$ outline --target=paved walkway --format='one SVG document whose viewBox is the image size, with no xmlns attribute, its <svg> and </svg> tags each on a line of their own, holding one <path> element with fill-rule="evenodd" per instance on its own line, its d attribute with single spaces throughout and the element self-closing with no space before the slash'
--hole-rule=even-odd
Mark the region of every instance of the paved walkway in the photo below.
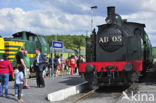
<svg viewBox="0 0 156 103">
<path fill-rule="evenodd" d="M 30 87 L 29 89 L 23 89 L 23 93 L 25 95 L 21 98 L 24 100 L 24 103 L 50 103 L 46 98 L 47 94 L 51 93 L 58 90 L 69 87 L 75 85 L 79 84 L 85 81 L 82 78 L 78 76 L 69 77 L 71 76 L 67 75 L 62 77 L 62 76 L 51 78 L 49 77 L 45 78 L 45 82 L 46 86 L 45 88 L 36 88 L 36 80 L 35 78 L 29 79 L 29 83 Z M 13 88 L 14 82 L 9 82 L 9 89 L 8 94 L 9 98 L 1 97 L 0 98 L 0 103 L 17 103 L 17 100 L 15 96 L 14 95 L 14 90 Z"/>
</svg>

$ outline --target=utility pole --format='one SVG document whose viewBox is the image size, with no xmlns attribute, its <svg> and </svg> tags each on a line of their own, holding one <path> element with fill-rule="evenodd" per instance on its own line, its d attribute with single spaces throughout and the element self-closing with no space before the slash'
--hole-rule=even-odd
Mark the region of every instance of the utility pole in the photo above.
<svg viewBox="0 0 156 103">
<path fill-rule="evenodd" d="M 86 39 L 88 35 L 88 31 L 86 31 Z"/>
<path fill-rule="evenodd" d="M 55 41 L 57 41 L 58 32 L 55 36 Z"/>
<path fill-rule="evenodd" d="M 54 54 L 56 58 L 56 49 L 54 47 Z M 57 41 L 58 32 L 55 37 L 55 41 Z"/>
<path fill-rule="evenodd" d="M 97 9 L 99 7 L 95 6 L 90 7 L 91 9 L 91 31 L 92 31 L 94 26 L 93 21 L 93 15 L 94 17 L 93 13 L 93 9 Z"/>
</svg>

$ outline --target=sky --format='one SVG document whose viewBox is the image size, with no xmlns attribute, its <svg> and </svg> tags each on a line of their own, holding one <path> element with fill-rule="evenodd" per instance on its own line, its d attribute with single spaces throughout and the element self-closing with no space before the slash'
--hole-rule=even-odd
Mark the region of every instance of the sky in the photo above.
<svg viewBox="0 0 156 103">
<path fill-rule="evenodd" d="M 14 33 L 21 31 L 30 31 L 36 33 L 47 35 L 56 34 L 65 34 L 63 35 L 70 34 L 84 34 L 88 33 L 88 36 L 91 30 L 91 12 L 92 12 L 90 7 L 93 6 L 97 5 L 98 7 L 97 9 L 93 9 L 93 13 L 94 27 L 98 25 L 104 24 L 107 12 L 107 6 L 115 6 L 116 8 L 116 13 L 120 14 L 121 15 L 123 19 L 128 19 L 128 21 L 136 22 L 146 24 L 146 31 L 148 34 L 153 46 L 156 46 L 156 12 L 156 0 L 0 0 L 0 35 L 5 36 L 10 36 Z"/>
</svg>

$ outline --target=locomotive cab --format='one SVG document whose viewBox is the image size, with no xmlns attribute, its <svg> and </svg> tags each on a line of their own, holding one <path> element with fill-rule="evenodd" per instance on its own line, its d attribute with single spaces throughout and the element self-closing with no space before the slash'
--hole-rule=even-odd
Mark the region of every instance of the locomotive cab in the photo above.
<svg viewBox="0 0 156 103">
<path fill-rule="evenodd" d="M 25 31 L 21 32 L 14 34 L 13 35 L 14 38 L 20 40 L 18 39 L 26 41 L 25 46 L 28 52 L 32 53 L 33 54 L 34 53 L 34 49 L 37 48 L 43 53 L 48 54 L 49 54 L 50 50 L 49 49 L 49 45 L 46 40 L 44 36 L 43 35 L 35 34 L 30 32 L 26 32 Z"/>
<path fill-rule="evenodd" d="M 42 35 L 39 35 L 31 32 L 21 31 L 23 32 L 18 32 L 12 35 L 14 37 L 12 38 L 5 38 L 5 44 L 6 50 L 9 56 L 9 60 L 12 62 L 12 66 L 15 66 L 16 62 L 15 57 L 16 54 L 21 48 L 22 47 L 24 46 L 28 52 L 28 55 L 30 59 L 30 60 L 32 64 L 36 55 L 34 51 L 36 47 L 37 48 L 44 54 L 49 54 L 50 52 L 49 45 L 45 39 L 46 38 Z"/>
</svg>

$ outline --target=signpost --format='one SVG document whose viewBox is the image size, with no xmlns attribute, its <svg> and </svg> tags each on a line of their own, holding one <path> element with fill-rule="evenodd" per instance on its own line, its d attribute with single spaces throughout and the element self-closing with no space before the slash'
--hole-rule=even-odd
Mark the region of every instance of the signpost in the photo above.
<svg viewBox="0 0 156 103">
<path fill-rule="evenodd" d="M 56 50 L 55 50 L 56 48 L 63 48 L 63 42 L 58 42 L 58 41 L 52 41 L 52 48 L 54 48 L 54 52 L 56 57 Z M 52 65 L 54 69 L 54 61 L 52 62 Z M 54 59 L 53 59 L 54 60 Z"/>
<path fill-rule="evenodd" d="M 54 41 L 52 42 L 52 47 L 54 48 L 55 56 L 56 56 L 56 50 L 55 50 L 56 48 L 63 48 L 63 42 Z M 53 67 L 54 67 L 54 64 L 53 64 Z M 54 63 L 54 62 L 53 62 Z M 63 75 L 62 75 L 63 76 Z"/>
<path fill-rule="evenodd" d="M 53 41 L 52 43 L 52 47 L 55 48 L 63 48 L 63 42 Z"/>
<path fill-rule="evenodd" d="M 58 48 L 63 48 L 63 42 L 53 41 L 52 44 L 53 49 L 54 48 L 55 55 L 56 57 L 56 53 L 55 49 Z"/>
</svg>

